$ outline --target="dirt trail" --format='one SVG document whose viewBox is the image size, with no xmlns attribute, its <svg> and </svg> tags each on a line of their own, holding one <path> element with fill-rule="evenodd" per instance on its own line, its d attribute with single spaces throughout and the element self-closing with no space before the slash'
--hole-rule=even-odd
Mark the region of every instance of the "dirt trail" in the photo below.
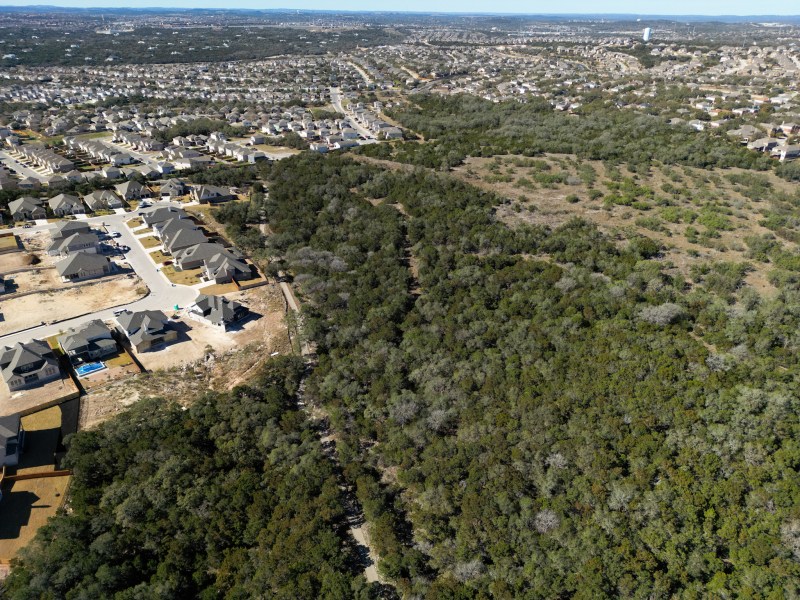
<svg viewBox="0 0 800 600">
<path fill-rule="evenodd" d="M 349 532 L 355 541 L 357 550 L 363 569 L 363 573 L 367 581 L 386 584 L 377 571 L 378 556 L 370 542 L 368 528 L 363 511 L 355 495 L 355 490 L 348 484 L 343 475 L 343 471 L 336 449 L 336 436 L 327 430 L 321 430 L 320 441 L 325 454 L 335 465 L 339 480 L 339 487 L 343 492 Z M 315 356 L 311 347 L 304 343 L 302 349 L 302 353 L 306 362 L 307 368 L 300 385 L 298 395 L 298 405 L 312 422 L 320 423 L 328 420 L 328 414 L 322 409 L 310 407 L 305 400 L 305 382 L 313 367 Z M 290 286 L 283 281 L 280 286 L 284 294 L 287 306 L 287 310 L 291 310 L 299 314 L 299 305 Z"/>
</svg>

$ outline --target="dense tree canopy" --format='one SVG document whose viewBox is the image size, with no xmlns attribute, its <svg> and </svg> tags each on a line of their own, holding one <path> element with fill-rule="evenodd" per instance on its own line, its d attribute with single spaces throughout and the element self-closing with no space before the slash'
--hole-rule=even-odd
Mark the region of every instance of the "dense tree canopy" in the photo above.
<svg viewBox="0 0 800 600">
<path fill-rule="evenodd" d="M 440 175 L 381 171 L 340 158 L 305 157 L 276 167 L 267 205 L 274 253 L 283 255 L 308 299 L 307 331 L 320 346 L 320 363 L 311 378 L 310 392 L 335 415 L 335 426 L 346 435 L 339 447 L 365 503 L 376 497 L 374 521 L 393 523 L 377 530 L 377 542 L 390 549 L 380 567 L 405 590 L 427 593 L 428 597 L 639 597 L 653 595 L 780 597 L 797 593 L 799 506 L 796 437 L 800 431 L 795 380 L 799 298 L 788 288 L 770 302 L 750 298 L 732 313 L 726 277 L 739 277 L 736 265 L 706 272 L 693 291 L 653 259 L 659 247 L 639 237 L 620 247 L 584 221 L 573 221 L 557 229 L 510 229 L 494 220 L 493 212 L 500 199 Z M 365 443 L 374 444 L 366 458 L 358 453 Z M 409 253 L 419 269 L 409 269 Z"/>
<path fill-rule="evenodd" d="M 258 378 L 228 394 L 210 394 L 185 408 L 161 399 L 142 400 L 126 413 L 94 430 L 81 432 L 70 440 L 66 462 L 75 471 L 70 496 L 70 515 L 59 515 L 39 532 L 35 542 L 25 550 L 7 582 L 8 598 L 254 598 L 337 598 L 368 597 L 365 581 L 355 574 L 353 551 L 344 540 L 342 499 L 330 461 L 323 456 L 316 433 L 293 406 L 302 364 L 294 360 L 272 361 Z"/>
</svg>

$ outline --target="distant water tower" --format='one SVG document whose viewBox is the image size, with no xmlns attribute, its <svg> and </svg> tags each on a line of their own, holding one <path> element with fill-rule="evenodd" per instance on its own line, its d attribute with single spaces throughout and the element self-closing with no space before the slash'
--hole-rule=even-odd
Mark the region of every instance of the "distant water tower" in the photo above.
<svg viewBox="0 0 800 600">
<path fill-rule="evenodd" d="M 643 36 L 643 41 L 645 42 L 649 42 L 651 38 L 652 33 L 652 29 L 649 27 L 644 29 Z"/>
</svg>

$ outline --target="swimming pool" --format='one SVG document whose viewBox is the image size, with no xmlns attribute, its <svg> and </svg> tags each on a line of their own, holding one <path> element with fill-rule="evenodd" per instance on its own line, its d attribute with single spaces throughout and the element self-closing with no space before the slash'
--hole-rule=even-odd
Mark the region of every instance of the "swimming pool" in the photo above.
<svg viewBox="0 0 800 600">
<path fill-rule="evenodd" d="M 80 366 L 75 369 L 79 377 L 83 377 L 90 374 L 106 368 L 105 364 L 101 362 L 96 362 L 92 363 L 88 363 Z"/>
</svg>

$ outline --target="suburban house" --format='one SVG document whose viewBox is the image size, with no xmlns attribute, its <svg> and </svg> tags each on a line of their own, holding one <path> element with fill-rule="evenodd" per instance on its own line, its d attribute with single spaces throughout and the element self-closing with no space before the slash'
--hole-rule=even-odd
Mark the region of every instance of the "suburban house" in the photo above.
<svg viewBox="0 0 800 600">
<path fill-rule="evenodd" d="M 192 188 L 191 193 L 192 200 L 196 201 L 202 204 L 225 202 L 231 200 L 235 197 L 228 189 L 216 186 L 206 185 L 200 185 Z"/>
<path fill-rule="evenodd" d="M 143 222 L 148 227 L 155 227 L 156 225 L 175 218 L 182 219 L 188 218 L 188 215 L 181 208 L 167 207 L 157 207 L 144 210 L 139 212 Z"/>
<path fill-rule="evenodd" d="M 116 185 L 115 187 L 119 195 L 126 201 L 133 200 L 140 200 L 138 199 L 149 197 L 150 193 L 147 188 L 137 181 L 132 180 Z"/>
<path fill-rule="evenodd" d="M 774 148 L 780 145 L 781 140 L 774 138 L 761 138 L 756 140 L 752 141 L 747 144 L 747 148 L 751 150 L 762 152 L 769 152 Z"/>
<path fill-rule="evenodd" d="M 229 283 L 234 279 L 239 280 L 249 279 L 253 277 L 253 273 L 249 265 L 244 262 L 227 255 L 218 254 L 204 261 L 203 276 L 207 281 L 213 281 L 218 284 Z"/>
<path fill-rule="evenodd" d="M 58 361 L 47 343 L 41 340 L 33 340 L 26 343 L 18 343 L 13 346 L 0 348 L 0 372 L 10 391 L 12 392 L 40 385 L 61 377 Z"/>
<path fill-rule="evenodd" d="M 93 253 L 97 251 L 97 247 L 99 243 L 99 236 L 91 232 L 89 225 L 85 222 L 77 221 L 67 221 L 58 223 L 51 231 L 52 242 L 47 249 L 47 254 L 51 256 L 65 256 L 72 253 L 82 251 Z"/>
<path fill-rule="evenodd" d="M 162 240 L 167 239 L 182 229 L 199 229 L 193 220 L 178 217 L 174 217 L 164 221 L 153 225 L 153 229 L 155 236 Z"/>
<path fill-rule="evenodd" d="M 80 199 L 76 196 L 65 194 L 60 194 L 49 199 L 49 205 L 54 215 L 61 216 L 81 214 L 85 213 L 84 206 Z"/>
<path fill-rule="evenodd" d="M 86 195 L 83 199 L 87 206 L 93 211 L 121 208 L 124 206 L 122 200 L 113 192 L 109 190 L 98 190 Z"/>
<path fill-rule="evenodd" d="M 218 255 L 221 255 L 239 261 L 244 262 L 243 258 L 239 253 L 232 249 L 228 249 L 218 243 L 208 242 L 204 242 L 177 252 L 173 255 L 176 268 L 179 270 L 187 270 L 202 267 L 206 261 Z"/>
<path fill-rule="evenodd" d="M 64 237 L 54 238 L 46 253 L 51 256 L 66 256 L 78 252 L 96 253 L 99 242 L 99 236 L 91 232 L 77 232 Z"/>
<path fill-rule="evenodd" d="M 182 270 L 198 268 L 203 268 L 203 276 L 206 280 L 221 284 L 230 282 L 234 279 L 239 280 L 251 279 L 254 275 L 250 266 L 245 262 L 243 257 L 236 250 L 226 248 L 219 244 L 206 242 L 198 244 L 174 253 L 175 265 L 177 269 Z"/>
<path fill-rule="evenodd" d="M 57 222 L 51 231 L 51 238 L 54 239 L 68 237 L 76 233 L 87 233 L 91 230 L 89 224 L 84 221 L 72 220 L 74 221 L 67 221 Z"/>
<path fill-rule="evenodd" d="M 70 255 L 55 264 L 55 267 L 63 282 L 72 282 L 85 280 L 110 274 L 113 270 L 113 266 L 108 258 L 100 255 L 81 251 Z"/>
<path fill-rule="evenodd" d="M 0 471 L 5 466 L 17 466 L 24 442 L 24 430 L 21 426 L 20 416 L 18 414 L 0 417 Z"/>
<path fill-rule="evenodd" d="M 772 150 L 771 155 L 776 158 L 778 158 L 782 162 L 788 160 L 792 160 L 800 158 L 800 145 L 791 145 L 789 146 L 778 147 Z"/>
<path fill-rule="evenodd" d="M 101 320 L 97 319 L 76 327 L 68 329 L 65 333 L 57 338 L 60 347 L 69 358 L 74 365 L 83 362 L 90 362 L 117 352 L 117 344 L 112 335 L 111 331 Z"/>
<path fill-rule="evenodd" d="M 158 348 L 177 339 L 177 331 L 169 327 L 167 318 L 163 312 L 154 310 L 134 312 L 126 310 L 119 314 L 116 319 L 120 330 L 128 339 L 137 352 L 144 352 Z"/>
<path fill-rule="evenodd" d="M 30 176 L 18 180 L 17 184 L 17 188 L 25 190 L 38 190 L 41 186 L 41 182 L 37 178 Z"/>
<path fill-rule="evenodd" d="M 161 237 L 164 249 L 172 255 L 177 251 L 207 242 L 208 240 L 204 233 L 199 229 L 194 226 L 188 227 L 181 227 L 168 233 L 162 233 Z M 185 222 L 187 220 L 178 220 Z"/>
<path fill-rule="evenodd" d="M 186 195 L 188 191 L 186 185 L 180 180 L 176 179 L 172 179 L 163 184 L 160 189 L 160 196 L 163 198 L 173 198 Z"/>
<path fill-rule="evenodd" d="M 46 209 L 43 207 L 41 199 L 28 196 L 24 196 L 8 203 L 8 209 L 13 219 L 19 221 L 33 219 L 43 219 L 47 217 Z"/>
<path fill-rule="evenodd" d="M 221 296 L 206 295 L 201 294 L 197 299 L 194 305 L 189 308 L 189 315 L 195 318 L 202 319 L 223 330 L 227 330 L 228 327 L 243 319 L 249 314 L 249 310 L 245 306 Z"/>
</svg>

